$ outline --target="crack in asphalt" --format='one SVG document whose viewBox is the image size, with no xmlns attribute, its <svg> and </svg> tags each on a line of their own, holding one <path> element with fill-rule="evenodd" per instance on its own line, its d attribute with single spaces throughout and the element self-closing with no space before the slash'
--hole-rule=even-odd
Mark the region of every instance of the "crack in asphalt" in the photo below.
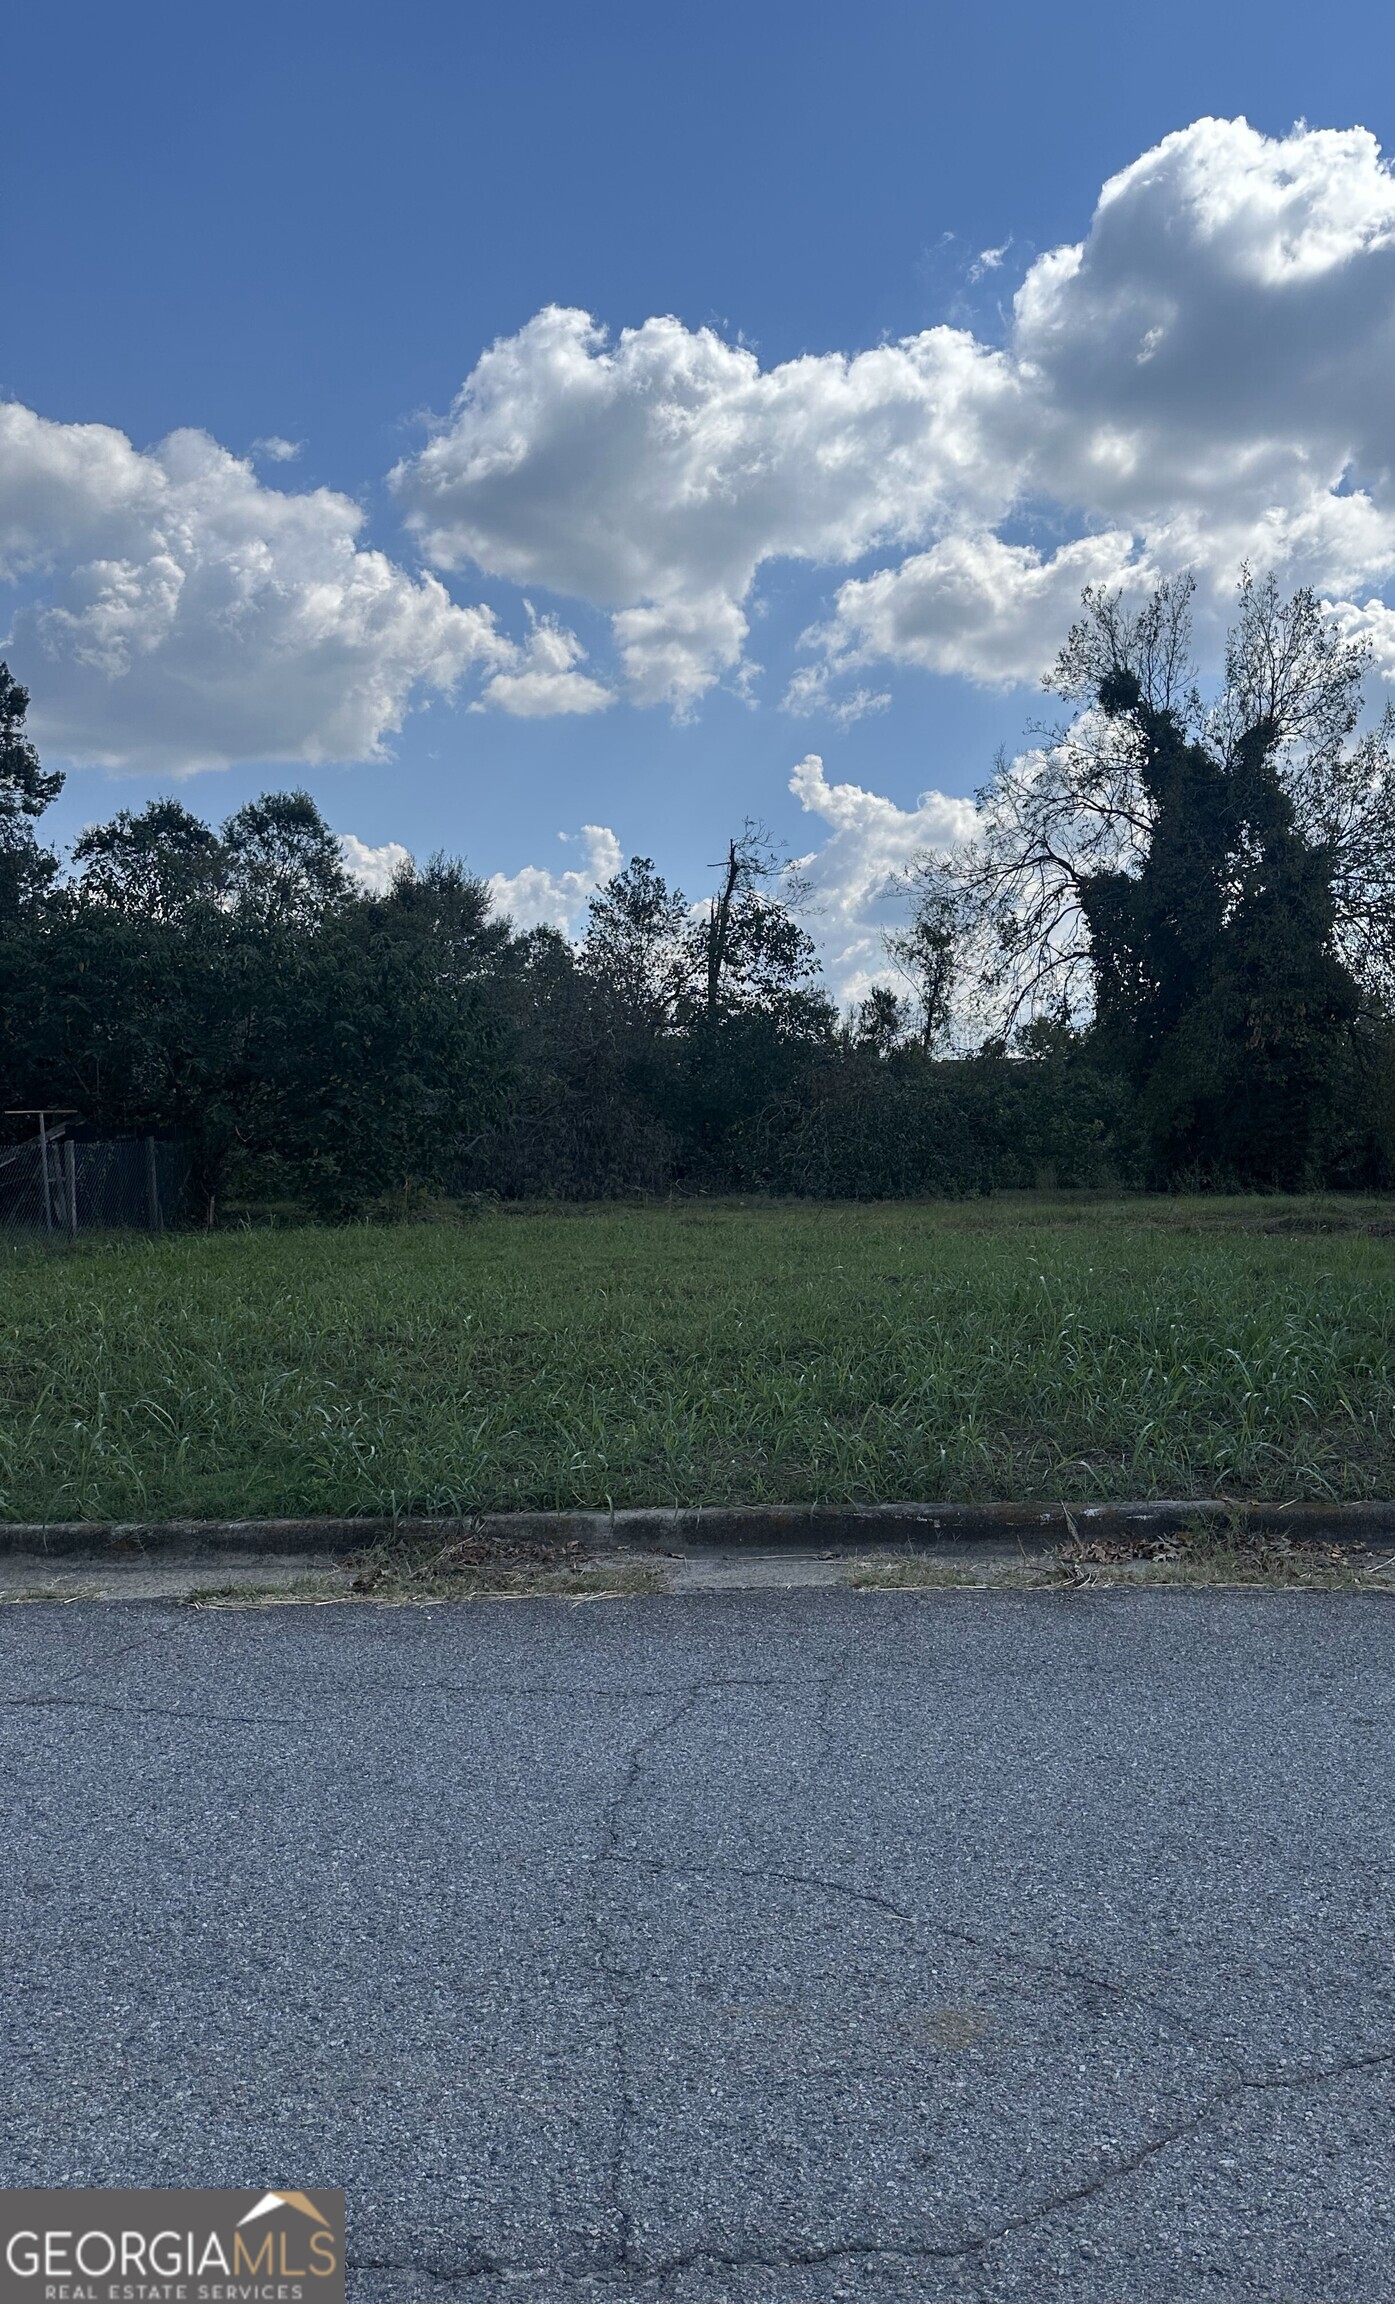
<svg viewBox="0 0 1395 2304">
<path fill-rule="evenodd" d="M 845 1648 L 821 1680 L 716 1675 L 665 1687 L 524 1686 L 362 1682 L 317 1693 L 320 1698 L 367 1692 L 435 1693 L 482 1702 L 494 1698 L 593 1699 L 662 1705 L 620 1754 L 616 1785 L 600 1808 L 598 1843 L 585 1863 L 597 1889 L 586 1917 L 596 1948 L 596 1966 L 608 1989 L 614 2098 L 605 2201 L 615 2234 L 613 2252 L 531 2261 L 501 2257 L 476 2244 L 456 2258 L 350 2254 L 346 2268 L 358 2274 L 398 2274 L 462 2292 L 482 2280 L 551 2280 L 577 2291 L 633 2296 L 643 2286 L 662 2292 L 686 2272 L 793 2272 L 842 2263 L 954 2263 L 1098 2199 L 1250 2096 L 1299 2093 L 1395 2065 L 1395 2045 L 1371 2048 L 1325 2065 L 1270 2072 L 1249 2070 L 1234 2053 L 1159 1997 L 1099 1973 L 1072 1956 L 1048 1958 L 907 1908 L 885 1893 L 812 1871 L 769 1865 L 726 1865 L 639 1854 L 627 1841 L 627 1816 L 659 1749 L 707 1697 L 742 1689 L 819 1693 L 814 1730 L 821 1765 L 831 1764 L 830 1708 L 855 1659 Z M 626 1959 L 602 1886 L 610 1868 L 774 1885 L 848 1900 L 912 1930 L 945 1938 L 1043 1979 L 1054 1978 L 1129 2001 L 1190 2037 L 1230 2071 L 1185 2116 L 1087 2175 L 1076 2172 L 1043 2197 L 978 2228 L 939 2241 L 851 2236 L 822 2243 L 703 2244 L 648 2260 L 635 2250 L 634 2211 L 628 2193 L 632 2141 L 644 2119 L 631 2066 L 628 2019 L 643 1973 Z M 38 1694 L 0 1697 L 0 1709 L 73 1708 L 184 1722 L 293 1728 L 312 1725 L 310 1711 L 292 1719 L 187 1711 L 62 1692 L 85 1667 L 80 1665 Z M 177 1627 L 160 1625 L 119 1651 L 122 1659 L 138 1653 Z"/>
<path fill-rule="evenodd" d="M 658 1745 L 684 1721 L 703 1698 L 731 1686 L 790 1686 L 789 1682 L 736 1681 L 714 1677 L 681 1688 L 641 1692 L 678 1698 L 669 1710 L 640 1733 L 628 1752 L 623 1775 L 604 1812 L 601 1843 L 590 1865 L 772 1883 L 849 1899 L 915 1930 L 927 1930 L 1041 1977 L 1055 1977 L 1118 1997 L 1153 2013 L 1202 2045 L 1235 2075 L 1208 2093 L 1187 2117 L 1094 2174 L 976 2232 L 945 2242 L 839 2240 L 820 2246 L 726 2250 L 704 2246 L 646 2262 L 633 2254 L 633 2213 L 625 2196 L 629 2138 L 642 2117 L 633 2096 L 625 2021 L 638 1979 L 623 1963 L 597 1903 L 590 1917 L 614 2003 L 613 2056 L 618 2092 L 608 2187 L 618 2235 L 614 2264 L 475 2262 L 445 2275 L 440 2267 L 420 2266 L 434 2279 L 463 2284 L 484 2277 L 619 2278 L 627 2289 L 652 2281 L 662 2290 L 687 2270 L 800 2270 L 845 2261 L 953 2262 L 977 2254 L 1014 2234 L 1094 2199 L 1199 2131 L 1219 2112 L 1252 2093 L 1301 2090 L 1395 2063 L 1395 2047 L 1367 2051 L 1332 2065 L 1279 2075 L 1249 2074 L 1229 2050 L 1162 2000 L 1072 1961 L 1043 1961 L 1020 1949 L 909 1910 L 884 1894 L 816 1873 L 773 1867 L 713 1866 L 625 1853 L 620 1844 L 625 1812 Z M 821 1743 L 827 1734 L 826 1708 L 851 1659 L 845 1654 L 821 1687 L 818 1719 Z"/>
<path fill-rule="evenodd" d="M 0 1696 L 0 1710 L 66 1708 L 94 1710 L 115 1714 L 181 1720 L 202 1725 L 262 1725 L 290 1728 L 313 1726 L 321 1716 L 308 1710 L 296 1716 L 190 1711 L 100 1697 L 62 1694 L 63 1680 L 46 1690 L 26 1695 Z M 479 1689 L 452 1683 L 420 1682 L 402 1683 L 358 1683 L 328 1692 L 356 1699 L 360 1694 L 444 1694 L 473 1700 L 491 1697 L 596 1698 L 625 1702 L 669 1698 L 687 1693 L 681 1686 L 646 1688 L 549 1687 L 516 1687 Z M 704 1690 L 795 1688 L 806 1685 L 802 1682 L 732 1677 L 701 1683 Z M 146 1639 L 121 1652 L 123 1656 L 149 1644 Z M 77 1678 L 77 1670 L 65 1678 Z"/>
<path fill-rule="evenodd" d="M 287 1718 L 263 1714 L 245 1715 L 203 1711 L 188 1711 L 159 1706 L 122 1702 L 98 1697 L 47 1693 L 38 1695 L 0 1697 L 0 1710 L 23 1709 L 74 1709 L 137 1718 L 156 1718 L 202 1725 L 237 1725 L 291 1728 L 311 1724 L 309 1715 Z"/>
<path fill-rule="evenodd" d="M 176 1622 L 151 1625 L 137 1637 L 124 1643 L 103 1656 L 104 1664 L 120 1664 L 140 1653 L 160 1639 L 169 1637 L 178 1627 Z M 0 1703 L 15 1705 L 38 1703 L 48 1699 L 61 1702 L 60 1692 L 91 1667 L 85 1659 L 48 1683 L 46 1688 L 28 1696 L 2 1698 Z"/>
<path fill-rule="evenodd" d="M 970 2256 L 1053 2215 L 1097 2197 L 1172 2146 L 1198 2132 L 1216 2112 L 1250 2093 L 1283 2089 L 1298 2090 L 1330 2082 L 1354 2072 L 1395 2064 L 1394 2046 L 1371 2051 L 1313 2071 L 1275 2077 L 1243 2076 L 1214 2092 L 1184 2121 L 1154 2137 L 1129 2156 L 1116 2161 L 1095 2176 L 1050 2195 L 1047 2199 L 975 2234 L 947 2243 L 883 2242 L 841 2242 L 818 2248 L 778 2252 L 693 2250 L 664 2261 L 653 2269 L 663 2282 L 706 2263 L 724 2269 L 798 2269 L 841 2260 L 890 2259 L 951 2261 Z"/>
<path fill-rule="evenodd" d="M 787 1871 L 776 1867 L 709 1866 L 665 1858 L 635 1856 L 624 1860 L 634 1868 L 713 1878 L 746 1879 L 808 1889 L 845 1898 L 884 1913 L 908 1928 L 930 1932 L 1042 1977 L 1055 1977 L 1107 1993 L 1158 2015 L 1240 2073 L 1243 2068 L 1232 2052 L 1203 2028 L 1192 2023 L 1159 1996 L 1143 1992 L 1075 1962 L 1041 1960 L 1018 1947 L 911 1910 L 878 1893 L 815 1873 Z"/>
<path fill-rule="evenodd" d="M 595 2260 L 538 2262 L 476 2257 L 449 2268 L 423 2260 L 348 2258 L 348 2269 L 421 2273 L 443 2285 L 461 2288 L 483 2277 L 604 2281 L 632 2294 L 639 2285 L 652 2282 L 661 2290 L 687 2271 L 806 2270 L 841 2262 L 948 2263 L 971 2257 L 1058 2214 L 1095 2199 L 1175 2145 L 1198 2133 L 1217 2112 L 1253 2093 L 1300 2091 L 1336 2081 L 1350 2074 L 1395 2065 L 1395 2045 L 1363 2053 L 1317 2069 L 1277 2076 L 1242 2076 L 1211 2093 L 1185 2120 L 1154 2136 L 1124 2158 L 979 2231 L 948 2241 L 845 2239 L 818 2245 L 725 2249 L 704 2244 L 652 2262 L 636 2259 L 627 2247 L 608 2265 Z M 674 1719 L 652 1733 L 661 1735 Z"/>
<path fill-rule="evenodd" d="M 399 1694 L 435 1693 L 462 1697 L 474 1702 L 498 1698 L 595 1698 L 614 1701 L 659 1700 L 685 1696 L 689 1691 L 688 1683 L 671 1683 L 655 1686 L 532 1685 L 487 1685 L 417 1680 L 406 1683 L 355 1681 L 343 1691 L 356 1697 L 360 1693 Z M 806 1689 L 807 1680 L 744 1676 L 722 1676 L 700 1683 L 704 1690 L 750 1689 L 759 1690 Z"/>
<path fill-rule="evenodd" d="M 618 2263 L 622 2268 L 630 2264 L 633 2218 L 626 2194 L 629 2138 L 640 2116 L 634 2098 L 629 2062 L 627 2016 L 636 1981 L 621 1960 L 612 1931 L 606 1926 L 599 1893 L 588 1915 L 598 1950 L 598 1966 L 609 1982 L 613 2009 L 612 2052 L 617 2092 L 609 2175 L 611 2202 L 618 2232 Z M 678 1694 L 679 1701 L 638 1735 L 629 1749 L 622 1777 L 602 1815 L 600 1841 L 590 1863 L 594 1874 L 620 1860 L 619 1845 L 624 1813 L 658 1744 L 688 1717 L 702 1698 L 723 1684 L 704 1680 L 667 1694 Z"/>
</svg>

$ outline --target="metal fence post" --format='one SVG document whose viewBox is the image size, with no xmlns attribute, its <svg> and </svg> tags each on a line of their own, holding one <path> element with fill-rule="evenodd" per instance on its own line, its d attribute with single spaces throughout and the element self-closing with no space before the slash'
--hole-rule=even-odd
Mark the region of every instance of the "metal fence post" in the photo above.
<svg viewBox="0 0 1395 2304">
<path fill-rule="evenodd" d="M 45 1114 L 39 1114 L 39 1144 L 43 1207 L 46 1231 L 51 1232 L 53 1228 L 52 1198 L 48 1156 L 48 1143 Z"/>
<path fill-rule="evenodd" d="M 76 1147 L 72 1137 L 68 1136 L 64 1140 L 63 1146 L 68 1225 L 70 1238 L 76 1240 L 78 1229 L 77 1187 L 76 1176 Z"/>
<path fill-rule="evenodd" d="M 155 1139 L 148 1135 L 145 1140 L 145 1170 L 147 1207 L 149 1227 L 152 1232 L 159 1233 L 163 1229 L 160 1203 Z"/>
</svg>

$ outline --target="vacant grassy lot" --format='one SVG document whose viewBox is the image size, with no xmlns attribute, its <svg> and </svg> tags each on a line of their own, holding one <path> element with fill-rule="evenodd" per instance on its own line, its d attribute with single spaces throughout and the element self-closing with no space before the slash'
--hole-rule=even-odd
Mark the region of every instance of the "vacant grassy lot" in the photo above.
<svg viewBox="0 0 1395 2304">
<path fill-rule="evenodd" d="M 727 1501 L 1395 1494 L 1395 1206 L 1365 1201 L 1094 1201 L 1065 1198 L 885 1207 L 693 1206 L 493 1214 L 459 1227 L 271 1231 L 98 1245 L 69 1254 L 12 1253 L 0 1263 L 7 1315 L 0 1347 L 0 1518 L 345 1512 Z"/>
</svg>

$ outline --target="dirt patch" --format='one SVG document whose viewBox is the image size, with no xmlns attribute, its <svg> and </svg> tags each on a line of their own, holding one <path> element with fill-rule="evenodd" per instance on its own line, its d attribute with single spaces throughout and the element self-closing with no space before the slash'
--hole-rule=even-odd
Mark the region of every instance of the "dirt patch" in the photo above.
<svg viewBox="0 0 1395 2304">
<path fill-rule="evenodd" d="M 1078 1590 L 1116 1586 L 1159 1585 L 1197 1587 L 1257 1586 L 1275 1589 L 1395 1590 L 1395 1553 L 1358 1543 L 1338 1544 L 1274 1534 L 1238 1515 L 1222 1523 L 1202 1522 L 1171 1534 L 1143 1537 L 1078 1537 L 1037 1554 L 975 1562 L 938 1560 L 931 1555 L 871 1558 L 858 1562 L 848 1580 L 857 1589 L 908 1589 L 957 1587 Z"/>
<path fill-rule="evenodd" d="M 662 1571 L 650 1560 L 599 1562 L 577 1544 L 499 1546 L 467 1538 L 438 1545 L 384 1543 L 345 1563 L 333 1579 L 314 1574 L 274 1589 L 233 1582 L 189 1596 L 193 1607 L 282 1605 L 307 1600 L 387 1604 L 543 1597 L 595 1598 L 652 1593 L 663 1589 Z"/>
</svg>

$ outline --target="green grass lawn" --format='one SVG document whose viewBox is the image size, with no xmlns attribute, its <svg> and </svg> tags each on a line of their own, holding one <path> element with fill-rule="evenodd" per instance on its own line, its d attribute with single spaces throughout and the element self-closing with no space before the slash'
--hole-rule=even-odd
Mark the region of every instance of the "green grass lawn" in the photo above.
<svg viewBox="0 0 1395 2304">
<path fill-rule="evenodd" d="M 96 1244 L 67 1253 L 11 1252 L 0 1260 L 7 1315 L 0 1347 L 0 1519 L 261 1515 L 754 1501 L 1395 1495 L 1395 1205 L 1370 1201 L 1200 1200 L 1105 1202 L 1065 1197 L 867 1207 L 699 1205 L 494 1213 L 456 1227 L 272 1230 Z"/>
</svg>

